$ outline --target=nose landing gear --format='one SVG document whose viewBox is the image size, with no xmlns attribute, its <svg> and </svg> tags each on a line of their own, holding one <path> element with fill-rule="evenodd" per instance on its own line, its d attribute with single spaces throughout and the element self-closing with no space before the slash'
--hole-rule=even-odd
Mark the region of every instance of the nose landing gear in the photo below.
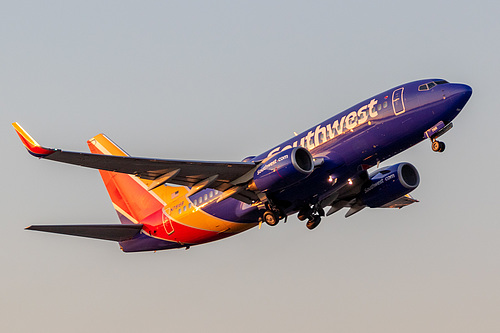
<svg viewBox="0 0 500 333">
<path fill-rule="evenodd" d="M 431 146 L 432 150 L 436 152 L 443 152 L 445 150 L 445 146 L 444 142 L 439 141 L 435 140 L 433 140 Z"/>
<path fill-rule="evenodd" d="M 433 151 L 438 152 L 443 152 L 445 149 L 445 145 L 443 142 L 437 141 L 437 139 L 448 131 L 453 127 L 453 125 L 450 121 L 447 125 L 442 120 L 435 125 L 424 133 L 424 137 L 429 138 L 431 141 L 431 147 Z"/>
</svg>

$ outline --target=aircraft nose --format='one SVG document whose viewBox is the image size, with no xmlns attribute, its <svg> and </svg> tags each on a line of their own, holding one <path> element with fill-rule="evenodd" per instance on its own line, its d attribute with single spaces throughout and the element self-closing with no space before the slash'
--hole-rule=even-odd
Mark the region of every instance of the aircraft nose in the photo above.
<svg viewBox="0 0 500 333">
<path fill-rule="evenodd" d="M 456 91 L 455 94 L 458 94 L 463 96 L 467 100 L 471 97 L 472 93 L 472 88 L 469 86 L 465 84 L 457 84 L 456 89 L 455 87 Z"/>
<path fill-rule="evenodd" d="M 465 84 L 452 84 L 450 88 L 451 88 L 449 93 L 450 97 L 452 96 L 461 97 L 467 100 L 471 97 L 472 93 L 472 88 L 469 86 Z"/>
<path fill-rule="evenodd" d="M 456 111 L 460 111 L 470 98 L 472 94 L 472 88 L 469 86 L 465 84 L 450 84 L 445 93 L 447 99 L 452 99 L 457 105 L 457 109 L 461 109 Z"/>
</svg>

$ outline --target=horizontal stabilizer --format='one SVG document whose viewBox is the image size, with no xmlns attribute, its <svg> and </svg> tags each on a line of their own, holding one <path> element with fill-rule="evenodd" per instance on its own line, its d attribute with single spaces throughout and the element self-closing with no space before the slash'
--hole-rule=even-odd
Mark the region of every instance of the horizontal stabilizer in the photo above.
<svg viewBox="0 0 500 333">
<path fill-rule="evenodd" d="M 94 225 L 33 225 L 24 229 L 31 230 L 55 233 L 76 236 L 100 239 L 114 241 L 123 241 L 131 239 L 140 232 L 143 226 L 142 224 L 98 224 Z"/>
</svg>

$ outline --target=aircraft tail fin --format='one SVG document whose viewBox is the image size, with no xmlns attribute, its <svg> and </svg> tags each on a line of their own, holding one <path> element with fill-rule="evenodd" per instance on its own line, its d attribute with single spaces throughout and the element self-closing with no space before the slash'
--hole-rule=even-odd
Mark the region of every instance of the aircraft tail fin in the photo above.
<svg viewBox="0 0 500 333">
<path fill-rule="evenodd" d="M 139 178 L 133 175 L 126 174 L 109 171 L 99 170 L 102 178 L 112 202 L 118 214 L 122 224 L 127 224 L 138 223 L 146 217 L 159 210 L 164 207 L 164 203 L 153 191 L 149 191 L 146 183 Z M 87 142 L 91 152 L 95 154 L 100 154 L 120 156 L 129 156 L 126 152 L 108 138 L 103 134 L 99 134 L 91 139 Z"/>
<path fill-rule="evenodd" d="M 115 143 L 105 135 L 101 133 L 92 138 L 87 142 L 90 149 L 92 153 L 97 154 L 111 155 L 118 156 L 131 156 L 122 149 Z"/>
</svg>

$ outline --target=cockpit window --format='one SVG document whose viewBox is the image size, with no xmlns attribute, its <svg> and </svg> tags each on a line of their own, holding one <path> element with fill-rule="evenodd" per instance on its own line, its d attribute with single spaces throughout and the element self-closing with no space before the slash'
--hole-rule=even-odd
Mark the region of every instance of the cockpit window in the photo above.
<svg viewBox="0 0 500 333">
<path fill-rule="evenodd" d="M 435 81 L 432 81 L 426 84 L 423 84 L 418 87 L 419 92 L 420 91 L 424 91 L 432 89 L 433 87 L 437 85 L 449 83 L 448 81 L 444 80 L 439 80 Z"/>
</svg>

